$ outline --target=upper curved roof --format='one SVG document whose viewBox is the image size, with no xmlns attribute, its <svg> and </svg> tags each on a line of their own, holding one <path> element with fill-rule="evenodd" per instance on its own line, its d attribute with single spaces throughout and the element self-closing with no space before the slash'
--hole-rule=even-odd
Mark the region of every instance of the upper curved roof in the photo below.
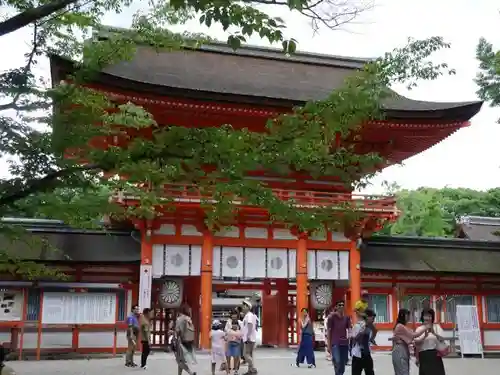
<svg viewBox="0 0 500 375">
<path fill-rule="evenodd" d="M 276 49 L 256 47 L 243 47 L 235 51 L 223 43 L 216 43 L 193 50 L 189 49 L 169 52 L 159 51 L 147 46 L 138 46 L 137 52 L 134 58 L 106 68 L 99 80 L 107 85 L 130 90 L 197 99 L 216 100 L 280 107 L 288 107 L 301 104 L 307 101 L 324 99 L 335 89 L 341 87 L 346 78 L 370 60 L 366 59 L 307 53 L 297 53 L 289 57 Z M 382 103 L 390 119 L 429 119 L 443 121 L 467 121 L 479 111 L 482 105 L 481 101 L 449 103 L 418 101 L 398 95 Z M 61 63 L 60 57 L 52 56 L 51 62 L 53 66 Z"/>
</svg>

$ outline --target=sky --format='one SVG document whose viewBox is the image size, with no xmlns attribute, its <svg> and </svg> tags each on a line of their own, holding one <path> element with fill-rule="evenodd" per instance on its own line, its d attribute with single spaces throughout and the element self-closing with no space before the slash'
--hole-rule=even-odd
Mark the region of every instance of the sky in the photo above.
<svg viewBox="0 0 500 375">
<path fill-rule="evenodd" d="M 446 62 L 457 71 L 456 75 L 421 84 L 410 92 L 401 87 L 395 88 L 399 93 L 414 99 L 432 101 L 465 101 L 477 99 L 475 92 L 477 88 L 473 80 L 478 70 L 478 64 L 475 58 L 475 49 L 480 37 L 484 37 L 500 49 L 500 33 L 498 27 L 500 19 L 500 4 L 490 0 L 411 0 L 374 0 L 375 6 L 344 28 L 334 31 L 324 28 L 314 33 L 308 21 L 296 13 L 286 13 L 281 9 L 267 8 L 275 15 L 280 15 L 287 23 L 286 36 L 295 38 L 298 42 L 300 51 L 358 57 L 376 57 L 397 47 L 404 46 L 408 38 L 422 39 L 433 36 L 441 36 L 452 45 L 451 49 L 435 54 L 435 61 Z M 371 194 L 382 192 L 382 181 L 394 182 L 401 187 L 411 189 L 422 186 L 441 187 L 465 187 L 482 190 L 500 186 L 500 124 L 495 123 L 500 116 L 500 108 L 491 108 L 485 103 L 481 112 L 472 119 L 471 126 L 462 130 L 426 151 L 405 161 L 404 165 L 387 168 L 375 178 L 368 190 Z M 21 30 L 6 37 L 0 38 L 0 49 L 3 53 L 0 62 L 0 71 L 20 65 L 30 37 L 29 30 Z M 109 25 L 124 27 L 130 26 L 132 11 L 127 11 L 119 15 L 107 14 L 104 21 Z M 219 27 L 204 28 L 194 22 L 187 25 L 190 31 L 206 33 L 223 41 L 227 37 Z M 249 43 L 267 45 L 264 41 L 254 38 Z M 48 64 L 40 64 L 41 71 L 48 74 Z M 134 3 L 132 10 L 140 10 L 141 3 Z M 5 165 L 0 164 L 0 174 L 5 174 Z M 6 50 L 10 58 L 4 58 Z"/>
</svg>

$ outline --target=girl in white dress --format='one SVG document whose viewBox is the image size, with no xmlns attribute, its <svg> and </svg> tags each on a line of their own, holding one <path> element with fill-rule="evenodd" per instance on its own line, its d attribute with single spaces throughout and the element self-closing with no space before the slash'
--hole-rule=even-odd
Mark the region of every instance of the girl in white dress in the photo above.
<svg viewBox="0 0 500 375">
<path fill-rule="evenodd" d="M 217 364 L 223 364 L 227 374 L 229 375 L 230 369 L 226 362 L 226 334 L 223 329 L 222 324 L 218 320 L 214 320 L 210 334 L 211 340 L 211 365 L 212 375 L 215 375 L 215 372 Z"/>
</svg>

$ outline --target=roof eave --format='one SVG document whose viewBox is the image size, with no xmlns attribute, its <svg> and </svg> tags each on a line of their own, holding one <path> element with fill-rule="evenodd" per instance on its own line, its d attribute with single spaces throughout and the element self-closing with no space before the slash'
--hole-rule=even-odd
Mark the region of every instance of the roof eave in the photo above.
<svg viewBox="0 0 500 375">
<path fill-rule="evenodd" d="M 252 105 L 287 109 L 305 104 L 303 100 L 293 100 L 284 98 L 260 97 L 244 95 L 187 89 L 183 88 L 170 87 L 135 81 L 108 73 L 100 73 L 92 83 L 104 85 L 108 87 L 126 91 L 140 92 L 178 98 Z M 388 120 L 414 120 L 421 119 L 425 121 L 454 122 L 462 122 L 469 121 L 481 108 L 483 101 L 475 102 L 455 103 L 448 108 L 443 108 L 436 110 L 397 110 L 389 108 L 383 110 Z M 56 84 L 75 69 L 75 63 L 65 58 L 55 55 L 50 55 L 52 85 Z"/>
<path fill-rule="evenodd" d="M 484 241 L 474 241 L 466 239 L 446 238 L 430 238 L 422 237 L 400 236 L 390 237 L 392 236 L 374 236 L 364 242 L 369 246 L 373 246 L 404 247 L 413 248 L 417 247 L 422 248 L 436 248 L 450 250 L 475 250 L 500 251 L 500 242 Z"/>
</svg>

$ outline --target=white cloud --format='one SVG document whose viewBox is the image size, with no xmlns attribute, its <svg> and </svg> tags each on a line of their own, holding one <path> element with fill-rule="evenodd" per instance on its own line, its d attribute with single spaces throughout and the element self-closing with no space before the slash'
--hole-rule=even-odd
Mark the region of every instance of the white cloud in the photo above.
<svg viewBox="0 0 500 375">
<path fill-rule="evenodd" d="M 302 51 L 351 56 L 370 57 L 378 56 L 405 43 L 409 36 L 418 39 L 433 36 L 442 36 L 452 44 L 452 48 L 437 55 L 435 60 L 444 61 L 457 70 L 457 75 L 425 83 L 410 92 L 398 90 L 403 94 L 416 99 L 434 101 L 463 101 L 476 99 L 473 79 L 477 71 L 477 63 L 475 59 L 475 47 L 481 35 L 500 47 L 500 35 L 497 27 L 500 17 L 496 3 L 488 0 L 444 0 L 438 1 L 378 0 L 373 10 L 359 18 L 356 23 L 348 26 L 348 31 L 321 30 L 319 34 L 314 34 L 306 20 L 297 14 L 288 14 L 285 18 L 288 24 L 287 36 L 296 38 Z M 397 166 L 386 169 L 374 181 L 374 187 L 368 190 L 378 191 L 377 184 L 384 180 L 394 181 L 406 188 L 425 186 L 443 187 L 447 185 L 455 187 L 469 187 L 477 189 L 485 189 L 500 186 L 500 158 L 497 153 L 500 128 L 496 123 L 500 110 L 489 108 L 486 104 L 481 112 L 472 121 L 472 126 L 457 133 L 429 150 L 406 161 L 404 166 Z M 29 41 L 29 30 L 22 30 L 0 39 L 0 50 L 8 52 L 9 59 L 1 58 L 0 70 L 20 65 L 26 48 L 22 41 Z M 107 15 L 105 22 L 116 26 L 127 27 L 130 23 L 132 13 L 128 11 L 119 15 Z M 208 31 L 211 36 L 223 39 L 225 34 L 218 28 L 205 29 L 193 22 L 189 27 L 196 31 Z M 257 39 L 251 39 L 252 43 L 265 44 Z"/>
</svg>

